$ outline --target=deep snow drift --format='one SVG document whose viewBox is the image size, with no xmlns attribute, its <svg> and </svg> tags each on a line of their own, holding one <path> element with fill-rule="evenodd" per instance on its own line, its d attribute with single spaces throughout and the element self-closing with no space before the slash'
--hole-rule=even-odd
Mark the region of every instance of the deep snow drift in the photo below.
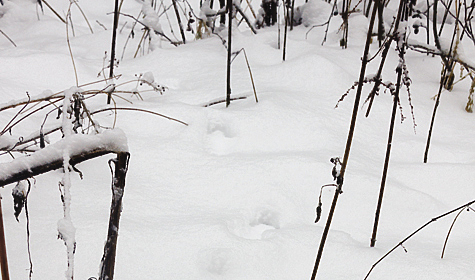
<svg viewBox="0 0 475 280">
<path fill-rule="evenodd" d="M 355 13 L 350 19 L 349 49 L 339 48 L 339 17 L 332 20 L 326 44 L 322 46 L 324 27 L 315 28 L 307 34 L 309 27 L 299 26 L 289 33 L 286 62 L 282 62 L 282 51 L 277 48 L 278 26 L 262 29 L 254 36 L 244 23 L 233 34 L 233 50 L 246 49 L 259 100 L 255 102 L 247 66 L 241 53 L 232 64 L 232 95 L 249 98 L 232 102 L 228 109 L 222 104 L 202 107 L 225 96 L 226 50 L 218 36 L 193 41 L 193 34 L 187 33 L 187 44 L 174 47 L 165 40 L 152 41 L 154 51 L 146 49 L 133 59 L 142 31 L 135 27 L 135 38 L 129 41 L 122 59 L 122 52 L 133 23 L 131 18 L 121 17 L 117 48 L 120 62 L 114 73 L 122 75 L 116 83 L 126 82 L 143 73 L 152 73 L 155 82 L 168 88 L 162 96 L 145 85 L 125 84 L 123 89 L 132 90 L 136 85 L 144 101 L 131 93 L 115 99 L 119 107 L 135 107 L 153 111 L 187 122 L 188 126 L 149 114 L 132 111 L 119 112 L 115 125 L 125 132 L 131 156 L 118 241 L 115 279 L 309 279 L 333 194 L 332 188 L 323 189 L 323 219 L 315 225 L 315 210 L 321 185 L 332 183 L 330 158 L 343 155 L 353 103 L 354 91 L 335 109 L 336 102 L 358 78 L 368 19 Z M 431 219 L 475 198 L 474 116 L 464 111 L 470 82 L 465 80 L 457 84 L 452 92 L 443 92 L 435 125 L 428 164 L 421 163 L 441 68 L 440 58 L 408 51 L 406 58 L 413 83 L 411 89 L 417 127 L 415 134 L 405 90 L 401 94 L 401 103 L 406 120 L 396 126 L 376 248 L 369 246 L 384 159 L 392 102 L 389 93 L 378 95 L 369 118 L 364 118 L 364 105 L 359 116 L 342 194 L 338 203 L 317 279 L 363 279 L 373 263 L 410 233 Z M 10 0 L 0 7 L 0 29 L 11 37 L 17 47 L 0 35 L 0 103 L 42 94 L 45 90 L 60 91 L 77 85 L 66 39 L 66 26 L 48 9 L 38 13 L 34 1 Z M 369 279 L 474 279 L 475 235 L 475 213 L 471 211 L 460 215 L 451 233 L 444 259 L 439 259 L 443 244 L 454 215 L 433 223 L 404 244 L 407 253 L 400 247 L 375 268 Z M 107 162 L 112 155 L 77 165 L 85 179 L 71 172 L 71 218 L 76 230 L 75 279 L 85 279 L 97 275 L 106 237 L 111 195 L 111 176 Z M 66 250 L 62 241 L 57 239 L 57 224 L 63 215 L 58 183 L 63 175 L 56 171 L 38 177 L 28 199 L 29 206 L 33 279 L 63 279 L 67 268 Z M 110 51 L 113 1 L 81 0 L 80 4 L 94 29 L 92 35 L 78 8 L 73 5 L 71 11 L 75 34 L 68 32 L 80 85 L 95 81 L 104 64 L 104 53 Z M 11 279 L 27 279 L 29 267 L 24 213 L 18 224 L 13 215 L 12 184 L 1 190 Z M 26 136 L 42 124 L 45 115 L 37 114 L 21 123 L 11 133 Z M 396 53 L 391 49 L 383 79 L 395 81 Z M 140 1 L 125 0 L 122 9 L 124 13 L 137 16 L 143 7 Z M 105 112 L 95 116 L 101 125 L 111 127 L 114 122 L 113 114 Z M 314 25 L 326 20 L 331 7 L 325 4 L 321 15 L 314 9 Z M 64 15 L 68 8 L 68 1 L 50 0 L 49 4 Z M 95 109 L 105 107 L 106 95 L 89 100 L 88 107 Z M 16 109 L 0 113 L 0 122 L 2 129 L 15 114 Z M 173 12 L 168 11 L 175 35 L 179 37 Z M 167 20 L 162 16 L 161 29 L 170 35 Z M 369 65 L 368 74 L 376 72 L 377 62 Z M 474 53 L 468 45 L 464 56 L 473 58 Z M 425 41 L 425 33 L 410 38 Z M 7 154 L 0 158 L 3 163 L 12 161 Z M 378 45 L 374 43 L 370 52 L 375 55 Z M 105 82 L 88 87 L 105 88 Z M 256 9 L 260 1 L 254 0 L 252 4 Z"/>
</svg>

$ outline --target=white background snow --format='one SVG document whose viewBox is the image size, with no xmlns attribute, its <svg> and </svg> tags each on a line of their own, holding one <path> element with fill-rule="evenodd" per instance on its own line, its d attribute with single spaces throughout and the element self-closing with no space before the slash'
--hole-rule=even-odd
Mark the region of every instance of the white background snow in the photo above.
<svg viewBox="0 0 475 280">
<path fill-rule="evenodd" d="M 163 95 L 152 91 L 141 92 L 142 101 L 131 95 L 122 95 L 134 104 L 116 98 L 117 106 L 147 109 L 179 119 L 190 125 L 186 126 L 153 115 L 130 111 L 119 112 L 116 126 L 125 132 L 131 154 L 118 239 L 115 279 L 309 279 L 333 195 L 333 189 L 324 189 L 322 221 L 314 223 L 320 186 L 332 182 L 330 157 L 343 156 L 354 97 L 354 91 L 335 109 L 337 100 L 358 78 L 368 20 L 357 14 L 350 18 L 350 37 L 346 51 L 339 47 L 339 17 L 331 22 L 327 43 L 322 47 L 324 27 L 314 29 L 305 37 L 309 27 L 299 26 L 288 34 L 287 59 L 282 63 L 282 51 L 277 48 L 277 26 L 261 29 L 256 36 L 243 23 L 233 34 L 233 50 L 246 49 L 260 102 L 254 101 L 248 70 L 242 53 L 232 64 L 232 96 L 249 96 L 226 107 L 222 104 L 204 108 L 205 103 L 225 97 L 226 50 L 217 36 L 195 41 L 191 33 L 187 33 L 188 44 L 175 47 L 163 40 L 153 51 L 132 59 L 142 32 L 137 26 L 115 73 L 123 75 L 117 83 L 134 79 L 137 74 L 152 72 L 156 83 L 168 87 Z M 318 274 L 317 279 L 363 279 L 373 263 L 414 230 L 431 219 L 475 198 L 475 118 L 464 110 L 468 95 L 469 81 L 457 83 L 453 91 L 443 93 L 435 125 L 428 164 L 421 163 L 441 68 L 440 58 L 408 51 L 406 59 L 413 84 L 411 88 L 417 126 L 414 134 L 406 92 L 402 91 L 401 102 L 406 120 L 401 124 L 398 115 L 376 246 L 369 248 L 383 165 L 392 103 L 389 93 L 378 95 L 369 118 L 364 118 L 365 106 L 360 110 L 342 194 L 338 203 Z M 0 36 L 0 104 L 47 91 L 57 92 L 75 86 L 75 78 L 66 40 L 66 27 L 45 5 L 43 14 L 32 0 L 7 0 L 0 8 L 0 27 L 17 45 L 16 49 L 5 37 Z M 453 228 L 444 259 L 440 258 L 442 247 L 454 215 L 433 223 L 404 244 L 407 253 L 400 247 L 375 268 L 369 279 L 475 279 L 475 212 L 462 213 Z M 106 156 L 77 165 L 85 179 L 71 172 L 71 217 L 76 230 L 75 280 L 97 276 L 106 238 L 111 196 L 111 176 L 107 161 L 114 156 Z M 58 184 L 62 176 L 60 171 L 38 176 L 28 200 L 30 218 L 33 279 L 64 279 L 67 267 L 66 250 L 62 241 L 57 239 L 57 221 L 64 217 Z M 113 1 L 81 0 L 80 4 L 95 31 L 93 35 L 74 4 L 71 10 L 75 33 L 70 39 L 80 84 L 96 81 L 103 66 L 105 52 L 110 53 Z M 26 225 L 23 213 L 18 224 L 13 215 L 12 184 L 1 189 L 11 279 L 27 279 L 29 266 L 26 243 Z M 12 130 L 15 135 L 27 135 L 40 128 L 44 116 L 37 114 Z M 121 17 L 117 49 L 119 60 L 133 22 L 131 18 Z M 396 54 L 392 50 L 382 80 L 395 80 Z M 137 16 L 143 7 L 140 1 L 124 0 L 123 13 Z M 318 4 L 323 12 L 313 9 L 315 24 L 327 20 L 331 7 Z M 107 112 L 95 115 L 102 126 L 112 126 L 113 115 Z M 70 3 L 65 0 L 48 0 L 63 16 Z M 1 128 L 15 115 L 15 109 L 0 114 Z M 92 109 L 105 106 L 106 95 L 90 101 Z M 176 37 L 181 38 L 171 9 L 169 13 Z M 170 34 L 170 28 L 163 16 L 160 21 L 163 32 Z M 465 48 L 465 57 L 474 59 L 473 45 Z M 423 30 L 410 38 L 425 42 Z M 367 74 L 375 73 L 378 65 L 371 63 Z M 199 1 L 193 0 L 191 4 L 198 11 Z M 5 154 L 0 160 L 7 163 L 11 158 Z M 370 50 L 373 55 L 378 48 L 375 42 Z M 253 0 L 253 7 L 257 9 L 260 1 Z M 371 87 L 366 87 L 363 92 L 365 98 Z M 103 81 L 96 89 L 107 86 Z"/>
</svg>

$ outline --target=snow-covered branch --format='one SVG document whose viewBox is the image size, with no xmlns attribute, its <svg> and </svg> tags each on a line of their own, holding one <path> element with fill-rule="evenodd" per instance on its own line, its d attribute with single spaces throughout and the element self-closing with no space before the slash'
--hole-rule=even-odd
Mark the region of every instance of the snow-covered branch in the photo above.
<svg viewBox="0 0 475 280">
<path fill-rule="evenodd" d="M 128 151 L 127 140 L 124 132 L 118 129 L 107 130 L 100 134 L 92 135 L 74 134 L 67 139 L 63 139 L 40 150 L 28 156 L 17 158 L 10 162 L 0 164 L 0 186 L 4 186 L 8 184 L 57 169 L 63 167 L 63 151 L 68 147 L 70 158 L 69 163 L 72 166 L 86 160 L 110 153 L 119 153 Z"/>
<path fill-rule="evenodd" d="M 471 61 L 466 57 L 462 54 L 457 53 L 454 57 L 452 54 L 450 54 L 448 50 L 442 50 L 444 49 L 439 50 L 437 47 L 433 46 L 413 40 L 408 40 L 408 48 L 415 51 L 419 51 L 423 50 L 424 52 L 428 52 L 432 54 L 440 56 L 444 58 L 448 57 L 453 56 L 452 58 L 455 62 L 459 63 L 465 67 L 466 68 L 475 71 L 475 62 Z"/>
</svg>

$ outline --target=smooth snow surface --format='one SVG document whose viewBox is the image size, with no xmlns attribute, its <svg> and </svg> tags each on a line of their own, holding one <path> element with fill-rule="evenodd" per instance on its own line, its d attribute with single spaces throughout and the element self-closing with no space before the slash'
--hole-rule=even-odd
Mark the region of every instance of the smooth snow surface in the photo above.
<svg viewBox="0 0 475 280">
<path fill-rule="evenodd" d="M 122 131 L 112 143 L 124 143 L 131 154 L 119 231 L 114 279 L 256 279 L 310 279 L 318 247 L 334 192 L 331 186 L 323 190 L 322 220 L 314 224 L 320 186 L 333 182 L 331 157 L 343 157 L 354 100 L 354 90 L 335 108 L 337 101 L 358 78 L 369 19 L 359 14 L 350 16 L 348 50 L 339 48 L 341 18 L 332 18 L 326 43 L 322 46 L 325 27 L 316 27 L 306 34 L 310 27 L 297 26 L 288 35 L 286 63 L 282 63 L 282 50 L 277 48 L 277 26 L 262 29 L 254 36 L 244 22 L 233 32 L 233 50 L 246 49 L 259 100 L 255 102 L 246 62 L 242 53 L 232 63 L 232 97 L 247 96 L 244 100 L 233 101 L 228 109 L 221 103 L 208 107 L 202 107 L 226 96 L 226 51 L 220 38 L 215 35 L 199 41 L 187 31 L 187 44 L 176 47 L 158 35 L 149 43 L 134 56 L 143 33 L 139 23 L 121 55 L 134 22 L 130 17 L 120 16 L 117 49 L 119 63 L 113 74 L 122 76 L 113 82 L 118 90 L 139 91 L 140 95 L 127 93 L 114 97 L 117 107 L 138 108 L 159 113 L 186 122 L 187 126 L 151 114 L 135 111 L 118 111 L 117 120 L 109 110 L 93 116 L 102 127 L 115 126 Z M 456 84 L 452 92 L 443 92 L 435 123 L 428 164 L 422 164 L 423 155 L 441 68 L 440 59 L 407 50 L 406 59 L 412 83 L 411 90 L 417 126 L 415 135 L 406 90 L 401 91 L 401 104 L 405 120 L 401 125 L 398 111 L 387 181 L 375 249 L 369 246 L 384 160 L 392 102 L 391 95 L 382 92 L 376 98 L 369 118 L 365 118 L 366 104 L 361 104 L 344 184 L 333 219 L 317 278 L 333 280 L 363 279 L 373 263 L 409 234 L 434 217 L 475 199 L 475 117 L 464 111 L 470 83 L 468 78 Z M 44 15 L 32 0 L 7 0 L 0 8 L 0 28 L 17 44 L 16 48 L 0 34 L 0 104 L 31 97 L 79 86 L 84 90 L 107 88 L 106 82 L 82 86 L 101 79 L 110 52 L 113 1 L 78 0 L 92 27 L 93 35 L 76 5 L 71 6 L 74 33 L 68 32 L 79 81 L 77 86 L 66 38 L 66 26 L 43 4 Z M 83 181 L 71 170 L 71 227 L 65 222 L 58 184 L 62 177 L 61 170 L 38 176 L 28 198 L 33 268 L 32 279 L 64 279 L 68 264 L 63 241 L 57 239 L 58 226 L 75 237 L 74 279 L 97 277 L 107 231 L 111 193 L 111 174 L 108 164 L 113 155 L 81 163 L 77 167 L 84 175 Z M 374 269 L 369 279 L 453 279 L 464 280 L 475 279 L 475 211 L 467 211 L 459 216 L 448 241 L 444 259 L 439 256 L 455 213 L 430 225 L 403 245 L 407 249 L 398 248 Z M 25 214 L 21 213 L 19 224 L 13 216 L 12 183 L 1 191 L 11 279 L 28 279 L 29 267 L 27 251 Z M 40 129 L 45 114 L 35 114 L 13 128 L 12 134 L 26 137 Z M 309 24 L 320 24 L 329 18 L 327 12 L 320 14 L 315 8 L 321 6 L 331 12 L 330 4 L 313 5 L 306 10 Z M 392 46 L 382 78 L 394 83 L 398 58 Z M 145 21 L 175 40 L 164 14 L 158 20 L 149 14 Z M 142 1 L 124 0 L 121 12 L 137 17 L 144 11 Z M 106 107 L 106 93 L 86 101 L 90 110 Z M 47 0 L 61 15 L 65 15 L 70 1 Z M 1 130 L 20 108 L 0 112 Z M 144 80 L 168 88 L 162 95 L 145 83 L 141 85 L 135 80 L 142 76 Z M 178 42 L 181 38 L 172 7 L 167 13 Z M 2 155 L 0 173 L 12 168 L 10 155 Z M 467 39 L 462 57 L 473 60 L 475 54 Z M 0 146 L 11 146 L 14 141 L 8 133 L 0 137 Z M 425 34 L 423 29 L 417 36 L 411 31 L 411 39 L 425 43 Z M 377 59 L 368 66 L 367 75 L 377 73 Z M 189 1 L 198 16 L 199 0 Z M 50 137 L 53 144 L 62 138 L 58 132 Z M 371 55 L 377 53 L 377 44 L 374 38 Z M 261 1 L 253 0 L 252 4 L 256 12 Z M 181 1 L 177 1 L 187 12 L 190 8 Z M 390 9 L 397 10 L 397 2 L 391 3 Z M 365 99 L 371 87 L 362 90 Z M 47 124 L 55 123 L 54 117 L 49 117 Z"/>
</svg>

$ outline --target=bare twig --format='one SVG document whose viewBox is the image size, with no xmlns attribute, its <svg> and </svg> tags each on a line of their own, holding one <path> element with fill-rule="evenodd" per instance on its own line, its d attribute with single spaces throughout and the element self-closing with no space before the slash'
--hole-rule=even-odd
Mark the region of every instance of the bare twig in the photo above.
<svg viewBox="0 0 475 280">
<path fill-rule="evenodd" d="M 227 69 L 226 90 L 226 107 L 230 106 L 231 98 L 231 66 L 232 44 L 232 34 L 233 4 L 232 5 L 233 0 L 227 0 L 227 5 L 226 10 L 228 14 L 228 28 L 227 61 Z"/>
<path fill-rule="evenodd" d="M 249 19 L 238 5 L 234 4 L 234 7 L 238 13 L 242 14 L 241 15 L 244 19 L 251 30 L 254 34 L 257 34 L 257 32 Z"/>
<path fill-rule="evenodd" d="M 16 48 L 17 46 L 11 38 L 5 33 L 0 29 L 0 33 L 6 37 Z"/>
<path fill-rule="evenodd" d="M 136 108 L 115 107 L 110 107 L 112 108 L 106 108 L 90 112 L 90 115 L 94 115 L 101 112 L 110 111 L 124 110 L 127 111 L 135 111 L 147 113 L 155 115 L 166 118 L 166 119 L 174 121 L 182 124 L 186 126 L 188 126 L 188 124 L 184 122 L 174 118 L 158 113 L 148 110 Z"/>
<path fill-rule="evenodd" d="M 225 103 L 226 101 L 226 99 L 222 99 L 220 100 L 214 101 L 207 104 L 203 105 L 203 107 L 208 107 L 222 103 Z M 238 97 L 234 97 L 230 99 L 232 100 L 230 101 L 241 100 L 247 99 L 247 96 L 242 96 Z"/>
<path fill-rule="evenodd" d="M 244 48 L 243 48 L 237 52 L 235 56 L 231 62 L 232 63 L 237 56 L 242 52 L 244 53 L 245 60 L 247 65 L 250 76 L 251 82 L 253 89 L 254 94 L 256 102 L 257 104 L 258 102 L 257 94 L 256 90 L 252 73 L 248 59 L 246 52 Z"/>
<path fill-rule="evenodd" d="M 114 76 L 114 72 L 115 54 L 116 43 L 117 31 L 119 15 L 119 7 L 118 9 L 119 4 L 118 0 L 115 0 L 114 12 L 113 29 L 112 39 L 111 48 L 111 52 L 110 69 L 109 78 L 110 78 Z M 111 93 L 109 93 L 107 99 L 107 104 L 110 104 L 111 100 Z"/>
<path fill-rule="evenodd" d="M 176 0 L 172 0 L 172 2 L 175 12 L 177 20 L 179 27 L 183 42 L 183 44 L 186 44 L 186 40 L 184 31 L 183 27 L 179 13 L 177 5 Z"/>
<path fill-rule="evenodd" d="M 173 41 L 167 36 L 161 32 L 156 30 L 153 30 L 155 34 L 159 35 L 163 37 L 173 45 L 178 47 L 179 43 Z M 137 22 L 141 24 L 143 26 L 148 29 L 150 29 L 147 25 L 143 23 L 134 17 L 134 16 L 122 13 L 119 13 L 120 15 L 132 18 L 133 19 Z"/>
<path fill-rule="evenodd" d="M 341 193 L 346 169 L 348 161 L 355 128 L 361 95 L 368 61 L 369 50 L 371 43 L 371 35 L 376 15 L 376 9 L 373 9 L 368 29 L 363 56 L 358 85 L 352 115 L 351 121 L 346 144 L 344 156 L 341 169 L 338 175 L 337 182 L 338 185 L 336 189 L 330 210 L 320 243 L 311 280 L 315 280 L 318 269 L 323 252 L 324 247 L 328 234 L 338 198 Z"/>
<path fill-rule="evenodd" d="M 473 210 L 474 209 L 469 206 L 466 207 L 461 209 L 457 215 L 455 217 L 450 227 L 448 232 L 444 243 L 443 248 L 441 255 L 441 258 L 445 257 L 444 256 L 445 251 L 448 240 L 451 232 L 456 221 L 462 212 L 466 210 L 469 211 L 471 208 L 473 212 Z"/>
<path fill-rule="evenodd" d="M 74 71 L 76 83 L 76 87 L 79 84 L 77 71 L 73 55 L 69 38 L 69 25 L 67 20 L 66 23 L 66 37 L 68 48 L 70 55 Z M 68 9 L 67 13 L 67 17 L 71 15 L 71 7 L 72 3 L 70 3 Z"/>
<path fill-rule="evenodd" d="M 92 34 L 94 33 L 92 27 L 89 22 L 89 21 L 86 16 L 82 9 L 78 3 L 78 1 L 70 1 L 73 3 L 77 6 L 79 10 L 86 22 Z"/>
<path fill-rule="evenodd" d="M 394 251 L 397 247 L 402 246 L 403 246 L 404 241 L 405 242 L 416 234 L 423 229 L 433 222 L 437 221 L 437 220 L 455 212 L 461 209 L 467 208 L 469 206 L 475 203 L 475 200 L 472 201 L 467 203 L 452 210 L 445 213 L 434 218 L 433 218 L 422 226 L 413 232 L 408 236 L 401 241 L 384 255 L 377 261 L 373 264 L 371 268 L 365 277 L 364 280 L 366 280 L 375 267 L 385 258 Z"/>
<path fill-rule="evenodd" d="M 64 24 L 67 24 L 65 19 L 62 18 L 60 14 L 59 16 L 59 12 L 58 14 L 53 7 L 46 1 L 44 0 L 40 0 L 58 17 Z"/>
</svg>

